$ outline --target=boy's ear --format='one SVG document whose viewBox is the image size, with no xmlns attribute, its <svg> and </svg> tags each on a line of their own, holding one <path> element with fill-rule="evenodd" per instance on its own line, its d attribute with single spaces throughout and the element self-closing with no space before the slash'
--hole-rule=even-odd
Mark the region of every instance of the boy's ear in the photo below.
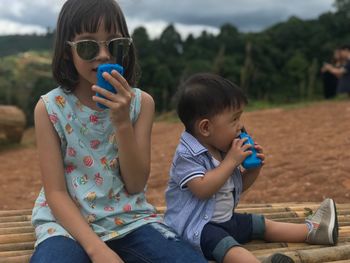
<svg viewBox="0 0 350 263">
<path fill-rule="evenodd" d="M 198 131 L 201 135 L 206 137 L 210 135 L 210 121 L 207 119 L 203 119 L 199 121 L 198 126 Z"/>
</svg>

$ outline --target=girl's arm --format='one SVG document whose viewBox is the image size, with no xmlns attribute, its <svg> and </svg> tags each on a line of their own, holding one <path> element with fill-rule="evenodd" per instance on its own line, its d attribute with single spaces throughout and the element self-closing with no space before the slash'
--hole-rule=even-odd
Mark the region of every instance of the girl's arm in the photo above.
<svg viewBox="0 0 350 263">
<path fill-rule="evenodd" d="M 111 122 L 116 126 L 116 142 L 118 146 L 119 160 L 121 175 L 127 191 L 131 194 L 135 194 L 144 190 L 150 173 L 150 144 L 154 113 L 154 103 L 153 98 L 148 94 L 142 91 L 141 98 L 141 109 L 136 123 L 133 125 L 130 119 L 129 113 L 131 100 L 134 95 L 126 80 L 114 69 L 110 74 L 104 72 L 103 77 L 116 88 L 117 93 L 115 94 L 99 87 L 95 85 L 92 87 L 93 91 L 98 92 L 103 95 L 106 99 L 97 96 L 93 96 L 93 100 L 102 104 L 110 108 Z"/>
<path fill-rule="evenodd" d="M 93 231 L 83 217 L 67 191 L 64 175 L 64 170 L 59 138 L 50 121 L 43 101 L 41 99 L 36 106 L 34 114 L 37 145 L 39 156 L 39 161 L 45 195 L 49 206 L 58 223 L 61 225 L 79 242 L 90 257 L 92 259 L 104 250 L 108 255 L 112 252 L 105 244 Z M 123 262 L 115 259 L 113 262 Z M 120 258 L 114 253 L 113 257 Z"/>
<path fill-rule="evenodd" d="M 329 64 L 325 64 L 323 68 L 324 68 L 324 71 L 327 71 L 339 78 L 343 76 L 346 73 L 346 69 L 343 67 L 337 68 L 339 67 L 334 67 L 333 65 Z"/>
<path fill-rule="evenodd" d="M 141 99 L 142 103 L 140 113 L 136 122 L 133 127 L 131 124 L 118 126 L 116 134 L 116 138 L 119 150 L 119 160 L 121 175 L 124 181 L 127 191 L 131 194 L 137 193 L 143 191 L 145 187 L 150 174 L 151 136 L 154 114 L 154 103 L 153 98 L 148 94 L 142 91 Z"/>
</svg>

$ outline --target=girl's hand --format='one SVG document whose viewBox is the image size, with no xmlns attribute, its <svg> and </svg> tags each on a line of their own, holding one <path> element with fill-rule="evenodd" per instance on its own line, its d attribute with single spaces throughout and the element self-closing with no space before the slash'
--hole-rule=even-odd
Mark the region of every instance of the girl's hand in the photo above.
<svg viewBox="0 0 350 263">
<path fill-rule="evenodd" d="M 252 151 L 249 150 L 250 147 L 252 147 L 252 145 L 248 144 L 243 145 L 247 138 L 244 138 L 242 139 L 237 138 L 233 140 L 231 147 L 227 153 L 225 157 L 225 161 L 227 159 L 234 163 L 236 167 L 237 166 L 240 165 L 248 156 L 252 154 Z"/>
<path fill-rule="evenodd" d="M 107 246 L 106 247 L 106 248 L 100 250 L 92 256 L 91 257 L 91 261 L 94 263 L 124 263 L 124 261 L 111 249 Z"/>
<path fill-rule="evenodd" d="M 124 77 L 119 74 L 116 70 L 113 70 L 111 75 L 104 71 L 102 76 L 114 87 L 117 93 L 115 94 L 104 89 L 96 85 L 92 85 L 92 90 L 99 93 L 105 97 L 105 98 L 98 97 L 93 95 L 93 100 L 102 104 L 106 106 L 110 109 L 110 115 L 112 123 L 119 127 L 123 123 L 130 123 L 130 118 L 129 114 L 130 106 L 131 101 L 134 96 L 134 94 L 131 89 Z"/>
</svg>

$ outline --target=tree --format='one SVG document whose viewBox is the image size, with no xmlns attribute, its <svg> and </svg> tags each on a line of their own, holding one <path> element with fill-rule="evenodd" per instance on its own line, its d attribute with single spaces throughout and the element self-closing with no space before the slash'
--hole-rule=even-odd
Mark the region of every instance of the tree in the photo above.
<svg viewBox="0 0 350 263">
<path fill-rule="evenodd" d="M 181 38 L 180 34 L 176 31 L 175 27 L 171 24 L 170 25 L 166 27 L 160 36 L 159 41 L 160 46 L 161 48 L 162 54 L 164 57 L 171 56 L 179 56 L 183 51 L 182 41 Z"/>
<path fill-rule="evenodd" d="M 152 53 L 151 46 L 151 42 L 149 38 L 149 36 L 145 28 L 143 27 L 137 27 L 133 32 L 132 37 L 134 44 L 136 47 L 137 53 L 140 59 L 142 59 L 151 55 Z"/>
<path fill-rule="evenodd" d="M 336 8 L 338 12 L 346 12 L 344 13 L 349 14 L 350 12 L 350 0 L 335 0 L 334 5 Z"/>
</svg>

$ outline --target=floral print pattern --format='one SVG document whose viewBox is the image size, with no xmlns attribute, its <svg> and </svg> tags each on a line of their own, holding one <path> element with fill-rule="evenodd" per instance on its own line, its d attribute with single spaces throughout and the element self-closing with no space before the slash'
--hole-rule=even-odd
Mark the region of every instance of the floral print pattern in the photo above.
<svg viewBox="0 0 350 263">
<path fill-rule="evenodd" d="M 95 111 L 85 106 L 71 93 L 65 93 L 62 88 L 57 88 L 42 97 L 50 119 L 61 140 L 61 148 L 64 166 L 64 174 L 67 184 L 67 189 L 76 205 L 80 210 L 87 222 L 103 240 L 108 240 L 125 234 L 147 223 L 162 222 L 162 218 L 156 214 L 154 207 L 147 203 L 144 193 L 131 195 L 126 191 L 120 175 L 118 152 L 115 137 L 115 129 L 110 121 L 109 110 Z M 35 227 L 37 239 L 36 245 L 51 236 L 60 235 L 71 237 L 63 227 L 57 223 L 46 201 L 44 190 L 42 189 L 36 201 L 32 216 L 32 222 Z M 133 122 L 137 119 L 139 113 L 141 100 L 141 93 L 140 89 L 133 89 L 136 95 L 131 104 L 130 111 L 130 117 Z"/>
</svg>

